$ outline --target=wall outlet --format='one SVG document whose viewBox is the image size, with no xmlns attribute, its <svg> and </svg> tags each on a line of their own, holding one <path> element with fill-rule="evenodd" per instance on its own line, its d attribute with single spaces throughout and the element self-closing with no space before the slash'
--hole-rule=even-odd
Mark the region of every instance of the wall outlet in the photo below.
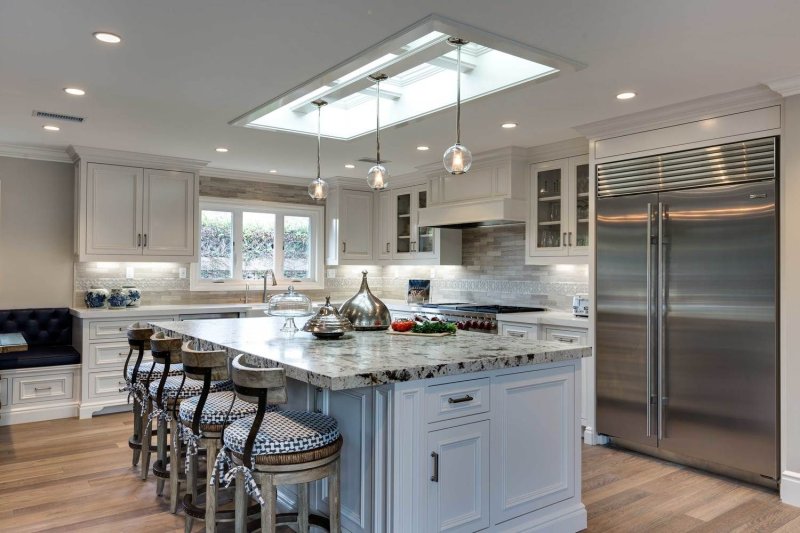
<svg viewBox="0 0 800 533">
<path fill-rule="evenodd" d="M 129 279 L 133 279 L 134 277 L 134 267 L 130 266 L 126 267 L 126 278 Z"/>
<path fill-rule="evenodd" d="M 184 267 L 180 267 L 178 272 L 180 280 L 181 279 L 185 279 L 187 276 L 187 269 Z"/>
<path fill-rule="evenodd" d="M 336 269 L 327 269 L 327 278 L 335 278 L 336 276 Z"/>
</svg>

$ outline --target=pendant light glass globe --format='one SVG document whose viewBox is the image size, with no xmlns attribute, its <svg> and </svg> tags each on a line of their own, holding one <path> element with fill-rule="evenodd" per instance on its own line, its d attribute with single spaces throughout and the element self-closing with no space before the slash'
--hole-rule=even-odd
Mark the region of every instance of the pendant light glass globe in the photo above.
<svg viewBox="0 0 800 533">
<path fill-rule="evenodd" d="M 472 155 L 469 149 L 460 144 L 457 143 L 446 150 L 443 157 L 444 168 L 451 174 L 457 175 L 466 173 L 470 168 L 472 163 Z"/>
<path fill-rule="evenodd" d="M 443 158 L 443 163 L 445 168 L 450 174 L 457 175 L 464 174 L 470 169 L 472 161 L 472 155 L 469 149 L 461 144 L 461 47 L 468 43 L 462 39 L 455 37 L 450 37 L 447 42 L 457 48 L 457 67 L 456 71 L 457 83 L 457 128 L 456 143 L 445 151 Z"/>
<path fill-rule="evenodd" d="M 377 164 L 371 167 L 367 175 L 367 182 L 370 188 L 376 190 L 380 190 L 386 188 L 388 184 L 390 176 L 386 168 L 382 164 Z"/>
<path fill-rule="evenodd" d="M 384 74 L 370 75 L 369 78 L 376 83 L 376 164 L 369 170 L 366 178 L 369 187 L 374 190 L 378 190 L 385 189 L 388 185 L 390 176 L 385 166 L 382 166 L 380 150 L 380 82 L 389 78 Z"/>
<path fill-rule="evenodd" d="M 311 198 L 315 200 L 323 200 L 327 198 L 329 186 L 326 181 L 321 178 L 321 165 L 320 161 L 321 141 L 321 108 L 328 103 L 323 100 L 316 100 L 312 103 L 318 107 L 317 149 L 317 177 L 308 185 L 308 193 Z"/>
<path fill-rule="evenodd" d="M 329 185 L 326 181 L 320 178 L 316 178 L 309 183 L 308 189 L 308 193 L 311 198 L 317 200 L 322 200 L 327 198 L 328 194 Z"/>
</svg>

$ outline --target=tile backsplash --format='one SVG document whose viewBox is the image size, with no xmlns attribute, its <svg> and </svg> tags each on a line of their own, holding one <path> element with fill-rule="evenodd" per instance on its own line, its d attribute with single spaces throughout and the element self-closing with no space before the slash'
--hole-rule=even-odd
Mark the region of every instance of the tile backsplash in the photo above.
<svg viewBox="0 0 800 533">
<path fill-rule="evenodd" d="M 463 264 L 459 266 L 409 266 L 327 267 L 336 277 L 326 278 L 326 290 L 303 291 L 316 301 L 330 294 L 333 301 L 339 302 L 353 295 L 359 288 L 362 268 L 368 269 L 370 287 L 380 298 L 405 299 L 408 278 L 431 279 L 431 296 L 433 301 L 461 301 L 539 306 L 568 311 L 573 294 L 588 292 L 588 269 L 586 265 L 562 265 L 540 266 L 524 265 L 524 225 L 463 229 Z M 244 301 L 244 292 L 190 291 L 188 278 L 180 278 L 180 268 L 190 269 L 188 263 L 140 263 L 95 262 L 75 264 L 74 275 L 75 305 L 83 308 L 83 297 L 86 290 L 94 286 L 109 288 L 134 285 L 142 289 L 144 305 L 193 303 L 238 303 Z M 260 297 L 259 285 L 255 282 L 250 301 L 257 301 Z M 125 274 L 128 267 L 134 267 L 134 279 L 128 279 Z"/>
</svg>

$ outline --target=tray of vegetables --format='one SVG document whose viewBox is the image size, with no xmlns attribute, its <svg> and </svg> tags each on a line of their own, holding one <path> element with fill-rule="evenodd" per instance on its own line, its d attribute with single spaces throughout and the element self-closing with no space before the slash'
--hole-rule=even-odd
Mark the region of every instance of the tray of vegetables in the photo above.
<svg viewBox="0 0 800 533">
<path fill-rule="evenodd" d="M 387 332 L 390 334 L 399 335 L 432 336 L 440 337 L 454 335 L 456 334 L 457 328 L 456 324 L 440 321 L 427 320 L 425 321 L 420 321 L 405 319 L 392 321 L 391 327 Z"/>
</svg>

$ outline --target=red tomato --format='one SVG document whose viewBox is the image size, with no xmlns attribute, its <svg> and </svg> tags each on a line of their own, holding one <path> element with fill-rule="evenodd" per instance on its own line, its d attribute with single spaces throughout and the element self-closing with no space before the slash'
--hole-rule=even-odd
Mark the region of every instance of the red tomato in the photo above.
<svg viewBox="0 0 800 533">
<path fill-rule="evenodd" d="M 392 321 L 391 326 L 394 331 L 403 332 L 409 331 L 414 328 L 415 323 L 414 321 L 401 319 L 401 320 Z"/>
</svg>

